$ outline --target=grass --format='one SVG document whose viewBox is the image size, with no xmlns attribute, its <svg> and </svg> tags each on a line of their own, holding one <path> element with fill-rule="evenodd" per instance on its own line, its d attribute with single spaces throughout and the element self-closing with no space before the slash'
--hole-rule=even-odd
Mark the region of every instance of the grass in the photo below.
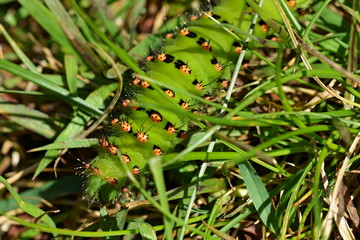
<svg viewBox="0 0 360 240">
<path fill-rule="evenodd" d="M 0 124 L 1 128 L 0 191 L 1 237 L 16 239 L 42 238 L 73 239 L 105 237 L 109 239 L 133 239 L 140 236 L 144 239 L 167 238 L 242 239 L 247 236 L 266 239 L 355 239 L 360 233 L 358 204 L 359 180 L 359 82 L 359 4 L 356 0 L 339 2 L 325 1 L 312 1 L 305 15 L 296 17 L 290 12 L 283 12 L 284 23 L 268 22 L 272 28 L 283 28 L 282 37 L 289 39 L 285 49 L 276 44 L 270 49 L 261 48 L 247 50 L 255 56 L 247 69 L 239 62 L 240 72 L 234 74 L 233 90 L 229 91 L 229 105 L 210 104 L 208 116 L 187 114 L 202 129 L 192 135 L 185 150 L 149 160 L 149 173 L 141 178 L 135 178 L 129 172 L 129 177 L 140 193 L 130 197 L 135 199 L 110 208 L 90 206 L 82 197 L 82 166 L 95 156 L 89 149 L 98 144 L 97 136 L 91 134 L 107 116 L 120 91 L 118 82 L 109 79 L 120 75 L 126 65 L 139 75 L 144 74 L 137 63 L 151 48 L 161 44 L 164 33 L 177 24 L 178 14 L 188 9 L 190 1 L 173 2 L 153 14 L 145 14 L 153 6 L 145 1 L 68 1 L 64 4 L 57 1 L 22 0 L 16 1 L 0 0 L 0 29 L 2 44 L 0 64 Z M 249 0 L 248 4 L 256 10 L 262 19 L 267 19 L 270 12 L 259 9 Z M 156 20 L 169 16 L 165 26 L 159 26 Z M 112 59 L 120 59 L 122 64 L 115 64 Z M 279 1 L 279 7 L 286 5 L 286 1 Z M 161 84 L 154 79 L 147 79 L 151 82 Z"/>
</svg>

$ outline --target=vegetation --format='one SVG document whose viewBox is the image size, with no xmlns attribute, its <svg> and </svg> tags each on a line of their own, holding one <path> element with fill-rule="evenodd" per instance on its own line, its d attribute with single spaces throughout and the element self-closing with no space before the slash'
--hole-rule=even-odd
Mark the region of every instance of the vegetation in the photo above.
<svg viewBox="0 0 360 240">
<path fill-rule="evenodd" d="M 1 236 L 5 239 L 77 239 L 88 238 L 129 239 L 158 239 L 352 239 L 360 235 L 359 210 L 359 105 L 359 55 L 360 3 L 356 0 L 326 1 L 306 1 L 310 5 L 297 13 L 283 12 L 283 22 L 266 22 L 273 28 L 280 27 L 283 31 L 276 46 L 248 49 L 253 57 L 235 73 L 235 86 L 223 117 L 218 114 L 223 107 L 215 101 L 209 108 L 207 116 L 200 116 L 194 120 L 200 128 L 192 134 L 186 146 L 178 151 L 149 160 L 149 171 L 131 180 L 136 187 L 118 203 L 108 206 L 96 206 L 83 199 L 83 182 L 86 177 L 86 164 L 95 157 L 103 122 L 108 122 L 119 85 L 115 77 L 127 67 L 141 74 L 141 60 L 153 49 L 163 45 L 163 36 L 200 7 L 198 1 L 90 0 L 73 1 L 29 0 L 0 0 L 0 36 L 2 44 L 0 51 L 0 147 L 0 214 Z M 245 0 L 262 18 L 272 10 L 259 11 L 252 0 Z M 281 9 L 290 2 L 278 0 Z M 222 100 L 226 93 L 215 97 Z"/>
</svg>

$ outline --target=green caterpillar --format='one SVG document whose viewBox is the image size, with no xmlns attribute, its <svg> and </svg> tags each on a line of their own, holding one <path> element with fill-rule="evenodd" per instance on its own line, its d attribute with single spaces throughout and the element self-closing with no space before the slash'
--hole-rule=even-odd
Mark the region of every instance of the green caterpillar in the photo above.
<svg viewBox="0 0 360 240">
<path fill-rule="evenodd" d="M 254 11 L 242 0 L 224 0 L 205 15 L 192 17 L 188 25 L 180 27 L 177 34 L 171 33 L 166 35 L 165 47 L 153 54 L 146 57 L 145 65 L 147 77 L 168 85 L 173 86 L 168 88 L 152 85 L 147 81 L 131 74 L 124 74 L 124 94 L 119 104 L 121 109 L 111 121 L 111 129 L 112 135 L 100 138 L 100 144 L 98 156 L 89 163 L 85 165 L 87 178 L 85 191 L 89 201 L 104 204 L 116 202 L 122 197 L 123 193 L 128 191 L 128 179 L 120 161 L 123 161 L 134 175 L 138 175 L 145 171 L 148 159 L 160 155 L 172 152 L 176 146 L 187 137 L 189 118 L 184 112 L 198 113 L 199 102 L 193 99 L 190 94 L 210 100 L 212 96 L 222 89 L 226 89 L 233 69 L 239 54 L 243 48 L 243 43 L 237 40 L 207 16 L 209 15 L 227 26 L 231 25 L 242 30 L 247 31 L 250 27 Z M 260 21 L 254 28 L 254 35 L 261 39 L 273 34 L 264 21 Z M 266 0 L 263 7 L 276 20 L 281 20 L 273 1 Z M 288 6 L 295 8 L 294 1 L 289 1 Z M 173 91 L 177 89 L 182 91 Z"/>
</svg>

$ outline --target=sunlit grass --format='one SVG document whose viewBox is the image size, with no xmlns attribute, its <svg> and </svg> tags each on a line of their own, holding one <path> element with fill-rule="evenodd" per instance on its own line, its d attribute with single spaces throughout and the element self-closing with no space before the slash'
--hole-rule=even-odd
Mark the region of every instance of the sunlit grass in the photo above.
<svg viewBox="0 0 360 240">
<path fill-rule="evenodd" d="M 192 135 L 188 144 L 180 151 L 149 160 L 149 172 L 139 178 L 129 177 L 139 191 L 127 197 L 133 201 L 125 201 L 110 208 L 91 206 L 82 197 L 83 163 L 89 162 L 94 155 L 89 149 L 98 145 L 98 135 L 94 134 L 85 139 L 83 133 L 104 114 L 119 83 L 109 78 L 115 78 L 114 67 L 109 71 L 111 62 L 100 49 L 121 62 L 117 70 L 122 71 L 126 66 L 141 75 L 143 71 L 137 62 L 149 53 L 149 49 L 161 46 L 163 37 L 182 17 L 167 20 L 165 26 L 155 33 L 144 34 L 135 23 L 142 22 L 145 28 L 146 22 L 165 17 L 166 7 L 153 16 L 141 15 L 149 9 L 140 1 L 123 1 L 121 6 L 117 1 L 79 1 L 70 1 L 65 5 L 58 1 L 21 0 L 17 2 L 0 0 L 1 36 L 3 40 L 0 63 L 0 97 L 1 153 L 0 157 L 1 189 L 0 211 L 3 217 L 0 221 L 6 229 L 8 218 L 28 229 L 17 237 L 29 238 L 48 233 L 53 236 L 102 237 L 117 238 L 124 235 L 140 234 L 144 238 L 155 239 L 164 235 L 168 240 L 183 231 L 185 237 L 198 236 L 208 239 L 232 239 L 247 234 L 254 237 L 289 239 L 328 239 L 340 236 L 344 239 L 355 239 L 358 234 L 358 213 L 352 210 L 359 204 L 357 198 L 358 187 L 359 93 L 358 46 L 359 4 L 324 1 L 312 1 L 307 14 L 301 16 L 284 11 L 284 24 L 272 23 L 274 28 L 282 28 L 281 37 L 288 41 L 285 45 L 280 41 L 269 48 L 248 49 L 255 57 L 239 74 L 229 104 L 225 107 L 215 101 L 209 105 L 209 115 L 186 114 L 201 129 Z M 173 4 L 170 8 L 180 7 L 180 12 L 186 9 L 185 4 Z M 269 13 L 266 9 L 258 14 L 265 19 Z M 211 141 L 215 144 L 213 151 L 206 151 Z M 199 173 L 201 163 L 207 165 L 206 171 Z M 166 105 L 160 103 L 154 108 L 167 109 Z M 185 217 L 192 201 L 190 216 Z M 151 82 L 161 85 L 156 79 L 147 79 Z M 217 115 L 221 109 L 225 112 L 221 118 Z M 279 1 L 281 5 L 286 5 L 286 1 Z"/>
</svg>

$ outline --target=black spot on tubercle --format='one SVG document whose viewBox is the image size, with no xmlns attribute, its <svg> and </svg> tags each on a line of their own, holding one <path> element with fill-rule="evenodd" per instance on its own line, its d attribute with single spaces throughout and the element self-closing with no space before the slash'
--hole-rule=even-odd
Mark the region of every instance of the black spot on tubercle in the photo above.
<svg viewBox="0 0 360 240">
<path fill-rule="evenodd" d="M 262 20 L 261 20 L 257 23 L 261 26 L 262 25 L 266 25 L 266 23 Z"/>
<path fill-rule="evenodd" d="M 220 20 L 221 16 L 214 14 L 212 16 L 213 18 L 218 20 L 219 18 Z"/>
<path fill-rule="evenodd" d="M 178 69 L 182 66 L 187 65 L 181 60 L 177 60 L 175 63 L 175 67 Z"/>
<path fill-rule="evenodd" d="M 218 62 L 216 58 L 214 56 L 211 60 L 211 64 L 217 64 Z"/>
<path fill-rule="evenodd" d="M 201 37 L 197 42 L 200 46 L 201 45 L 206 41 L 205 39 Z"/>
<path fill-rule="evenodd" d="M 197 34 L 193 32 L 189 32 L 186 36 L 190 38 L 196 38 L 197 36 Z"/>
<path fill-rule="evenodd" d="M 236 41 L 233 43 L 234 48 L 235 47 L 241 47 L 240 43 Z"/>
<path fill-rule="evenodd" d="M 166 55 L 166 59 L 164 61 L 165 63 L 169 63 L 173 62 L 173 61 L 175 57 L 171 55 L 167 54 Z"/>
</svg>

